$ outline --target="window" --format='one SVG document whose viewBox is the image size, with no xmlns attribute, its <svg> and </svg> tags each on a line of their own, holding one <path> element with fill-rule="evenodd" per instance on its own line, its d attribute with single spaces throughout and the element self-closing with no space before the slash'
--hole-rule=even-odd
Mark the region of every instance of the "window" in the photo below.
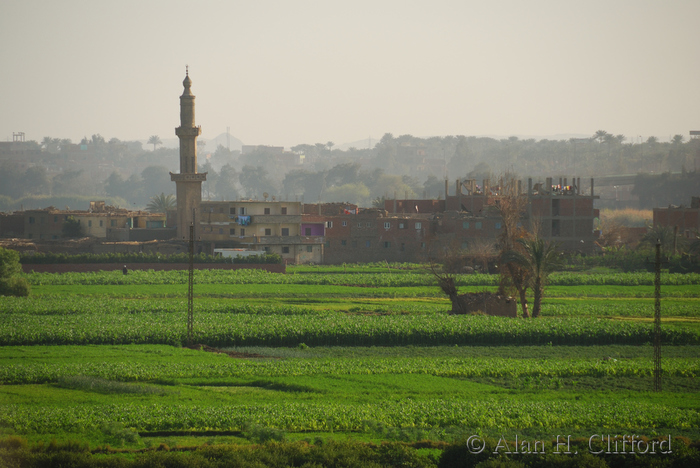
<svg viewBox="0 0 700 468">
<path fill-rule="evenodd" d="M 309 253 L 313 252 L 313 246 L 306 246 L 306 251 Z"/>
<path fill-rule="evenodd" d="M 391 246 L 391 242 L 389 241 L 384 241 L 384 248 L 390 248 Z"/>
<path fill-rule="evenodd" d="M 560 220 L 556 219 L 553 219 L 552 222 L 551 233 L 552 237 L 557 237 L 561 235 L 560 232 Z"/>
<path fill-rule="evenodd" d="M 270 247 L 266 247 L 268 246 L 264 247 L 264 251 L 266 252 L 270 252 Z"/>
<path fill-rule="evenodd" d="M 287 215 L 287 207 L 282 207 L 281 210 L 281 214 L 283 215 Z"/>
<path fill-rule="evenodd" d="M 346 246 L 347 244 L 347 240 L 341 240 L 341 244 L 342 246 Z"/>
<path fill-rule="evenodd" d="M 324 244 L 325 247 L 328 248 L 330 247 L 330 241 L 326 241 Z"/>
<path fill-rule="evenodd" d="M 282 253 L 284 254 L 288 254 L 289 252 L 289 248 L 288 246 L 284 246 L 283 248 L 282 246 Z"/>
<path fill-rule="evenodd" d="M 372 223 L 371 222 L 367 222 L 366 225 L 367 228 L 372 227 Z"/>
<path fill-rule="evenodd" d="M 29 217 L 29 224 L 34 224 L 35 222 L 35 218 L 33 217 Z"/>
<path fill-rule="evenodd" d="M 333 222 L 331 221 L 327 221 L 326 223 L 326 227 L 328 228 L 332 228 L 333 226 Z"/>
<path fill-rule="evenodd" d="M 265 236 L 271 236 L 271 228 L 265 228 Z"/>
<path fill-rule="evenodd" d="M 265 215 L 269 215 L 270 213 L 270 208 L 264 208 L 264 213 Z"/>
<path fill-rule="evenodd" d="M 110 226 L 114 227 L 115 225 L 116 227 L 116 220 L 110 220 Z"/>
<path fill-rule="evenodd" d="M 223 234 L 223 228 L 219 228 L 218 232 L 219 234 Z"/>
<path fill-rule="evenodd" d="M 289 228 L 282 228 L 281 231 L 281 235 L 284 236 L 289 236 Z"/>
<path fill-rule="evenodd" d="M 476 222 L 475 223 L 475 229 L 482 229 L 482 222 L 480 221 Z"/>
<path fill-rule="evenodd" d="M 468 249 L 468 242 L 466 241 L 462 241 L 461 246 L 461 248 L 465 250 Z"/>
<path fill-rule="evenodd" d="M 99 226 L 102 227 L 103 227 L 103 220 L 100 220 L 99 222 Z"/>
<path fill-rule="evenodd" d="M 462 224 L 463 229 L 469 229 L 470 227 L 470 223 L 468 221 L 464 221 Z"/>
<path fill-rule="evenodd" d="M 400 251 L 404 251 L 405 249 L 405 243 L 401 243 L 400 246 Z"/>
<path fill-rule="evenodd" d="M 372 247 L 371 246 L 371 242 L 372 241 L 368 240 L 365 242 L 365 246 L 368 248 Z"/>
<path fill-rule="evenodd" d="M 88 222 L 88 227 L 91 227 L 92 226 L 92 222 L 90 219 Z"/>
<path fill-rule="evenodd" d="M 345 227 L 347 226 L 347 221 L 342 221 L 342 226 Z"/>
<path fill-rule="evenodd" d="M 401 229 L 406 229 L 406 224 L 405 222 L 401 222 L 398 224 L 398 228 Z"/>
<path fill-rule="evenodd" d="M 58 222 L 58 216 L 54 216 L 53 222 L 55 223 Z"/>
<path fill-rule="evenodd" d="M 500 222 L 496 222 L 494 226 L 496 230 L 497 229 L 501 229 L 502 225 L 502 223 Z"/>
<path fill-rule="evenodd" d="M 240 236 L 245 236 L 245 228 L 241 228 L 240 231 Z"/>
<path fill-rule="evenodd" d="M 357 226 L 358 228 L 362 228 L 363 226 L 362 222 L 358 222 Z"/>
<path fill-rule="evenodd" d="M 230 207 L 229 212 L 230 215 L 235 215 L 236 213 L 236 207 Z"/>
<path fill-rule="evenodd" d="M 391 227 L 391 223 L 389 222 L 384 222 L 384 229 L 390 229 Z"/>
<path fill-rule="evenodd" d="M 422 223 L 420 222 L 416 222 L 415 225 L 415 229 L 419 230 L 420 229 L 422 228 Z"/>
<path fill-rule="evenodd" d="M 236 232 L 235 233 L 235 228 L 230 228 L 230 236 L 234 236 Z"/>
<path fill-rule="evenodd" d="M 303 228 L 305 229 L 305 235 L 307 236 L 311 236 L 311 229 L 312 228 L 308 227 Z"/>
<path fill-rule="evenodd" d="M 239 214 L 241 215 L 245 215 L 246 213 L 246 208 L 244 207 L 240 207 L 239 210 Z"/>
<path fill-rule="evenodd" d="M 425 249 L 426 245 L 426 243 L 422 242 L 421 244 L 421 248 L 424 249 Z"/>
</svg>

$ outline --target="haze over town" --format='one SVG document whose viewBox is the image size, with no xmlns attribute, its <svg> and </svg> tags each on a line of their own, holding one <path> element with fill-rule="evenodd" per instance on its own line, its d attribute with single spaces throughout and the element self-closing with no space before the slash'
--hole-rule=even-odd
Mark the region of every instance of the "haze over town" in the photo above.
<svg viewBox="0 0 700 468">
<path fill-rule="evenodd" d="M 554 0 L 518 1 L 375 1 L 331 2 L 317 1 L 197 2 L 148 0 L 116 2 L 5 0 L 0 18 L 0 58 L 3 64 L 3 110 L 0 114 L 0 140 L 10 140 L 13 132 L 24 132 L 28 141 L 48 136 L 78 140 L 96 134 L 127 140 L 146 140 L 152 135 L 173 139 L 185 67 L 188 63 L 197 101 L 197 124 L 202 126 L 204 141 L 227 131 L 245 143 L 291 147 L 303 143 L 374 144 L 386 133 L 417 136 L 460 135 L 562 139 L 574 136 L 590 136 L 601 129 L 642 141 L 653 135 L 664 141 L 697 128 L 700 99 L 696 80 L 700 73 L 700 2 L 692 0 L 644 1 L 631 0 L 570 2 Z"/>
</svg>

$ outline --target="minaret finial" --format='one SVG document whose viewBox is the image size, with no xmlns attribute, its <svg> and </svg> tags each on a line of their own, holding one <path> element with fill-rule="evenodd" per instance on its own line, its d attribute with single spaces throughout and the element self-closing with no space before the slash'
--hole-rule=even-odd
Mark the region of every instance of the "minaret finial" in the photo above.
<svg viewBox="0 0 700 468">
<path fill-rule="evenodd" d="M 186 65 L 186 76 L 188 76 L 188 65 Z"/>
</svg>

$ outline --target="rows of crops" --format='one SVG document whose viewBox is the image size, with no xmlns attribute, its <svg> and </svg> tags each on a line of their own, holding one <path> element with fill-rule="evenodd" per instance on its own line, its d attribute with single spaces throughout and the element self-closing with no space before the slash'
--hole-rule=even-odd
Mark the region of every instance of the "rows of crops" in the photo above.
<svg viewBox="0 0 700 468">
<path fill-rule="evenodd" d="M 430 273 L 417 273 L 412 271 L 403 273 L 376 273 L 330 274 L 315 275 L 309 274 L 276 274 L 261 270 L 196 270 L 195 275 L 195 284 L 295 284 L 318 285 L 340 285 L 382 287 L 407 287 L 431 285 L 437 285 L 437 279 Z M 33 285 L 83 285 L 186 284 L 188 280 L 188 271 L 132 271 L 127 275 L 117 272 L 65 273 L 61 274 L 45 273 L 32 273 L 25 275 Z M 550 275 L 550 284 L 563 286 L 602 285 L 636 286 L 643 285 L 650 286 L 654 284 L 654 274 L 645 272 L 630 273 L 590 274 L 586 275 L 562 272 Z M 498 275 L 459 275 L 456 279 L 457 286 L 497 286 L 499 279 Z M 700 274 L 693 273 L 685 274 L 674 273 L 662 275 L 662 285 L 700 285 Z"/>
<path fill-rule="evenodd" d="M 369 405 L 351 405 L 340 403 L 280 403 L 273 405 L 257 405 L 213 406 L 154 404 L 144 405 L 136 404 L 34 408 L 15 405 L 3 406 L 2 422 L 23 432 L 43 432 L 60 430 L 73 432 L 90 430 L 115 421 L 142 431 L 185 430 L 239 430 L 251 423 L 293 431 L 362 431 L 377 423 L 392 427 L 457 427 L 510 429 L 539 428 L 553 432 L 560 428 L 596 428 L 623 427 L 634 433 L 642 428 L 686 429 L 700 425 L 700 413 L 694 410 L 685 410 L 647 403 L 619 401 L 612 403 L 585 403 L 566 401 L 535 402 L 484 400 L 474 402 L 445 400 L 417 401 L 408 399 L 396 402 L 381 402 Z"/>
<path fill-rule="evenodd" d="M 97 296 L 62 296 L 49 294 L 25 298 L 3 298 L 3 314 L 53 315 L 96 314 L 138 314 L 142 313 L 177 314 L 187 309 L 187 302 L 183 299 L 164 300 L 154 299 L 138 299 L 124 300 L 120 298 Z M 576 300 L 556 301 L 550 299 L 543 304 L 542 316 L 611 317 L 651 316 L 653 312 L 653 300 Z M 326 315 L 334 313 L 326 308 L 280 303 L 255 304 L 248 301 L 232 299 L 224 300 L 213 298 L 205 300 L 199 297 L 194 306 L 195 313 L 249 314 L 256 315 Z M 449 313 L 451 306 L 446 297 L 441 301 L 400 301 L 368 302 L 364 304 L 353 302 L 340 302 L 339 312 L 360 313 L 427 315 Z M 700 317 L 700 300 L 664 300 L 663 309 L 663 317 Z"/>
<path fill-rule="evenodd" d="M 202 312 L 197 314 L 194 324 L 194 341 L 219 347 L 232 346 L 296 346 L 301 343 L 314 346 L 479 345 L 570 345 L 623 344 L 636 345 L 652 343 L 653 324 L 634 322 L 623 322 L 585 318 L 550 318 L 546 320 L 523 321 L 500 317 L 478 316 L 408 315 L 350 316 L 343 314 L 305 315 L 302 320 L 296 316 L 285 315 L 227 314 Z M 126 314 L 37 315 L 15 314 L 4 316 L 0 326 L 0 345 L 117 344 L 177 344 L 185 341 L 185 313 L 146 313 Z M 696 331 L 663 328 L 662 339 L 665 344 L 683 345 L 700 343 L 700 337 Z"/>
<path fill-rule="evenodd" d="M 650 359 L 610 359 L 602 357 L 598 359 L 563 360 L 492 358 L 389 358 L 254 360 L 234 360 L 226 358 L 210 362 L 103 362 L 59 363 L 50 365 L 35 363 L 20 363 L 7 365 L 0 368 L 0 385 L 33 384 L 55 382 L 68 376 L 93 376 L 115 381 L 148 381 L 174 379 L 192 379 L 253 378 L 291 376 L 342 375 L 417 374 L 456 378 L 493 377 L 517 378 L 532 376 L 559 378 L 588 376 L 593 377 L 615 376 L 638 377 L 647 377 L 653 374 L 653 364 Z M 700 362 L 694 358 L 672 358 L 664 360 L 664 372 L 665 376 L 700 377 Z"/>
</svg>

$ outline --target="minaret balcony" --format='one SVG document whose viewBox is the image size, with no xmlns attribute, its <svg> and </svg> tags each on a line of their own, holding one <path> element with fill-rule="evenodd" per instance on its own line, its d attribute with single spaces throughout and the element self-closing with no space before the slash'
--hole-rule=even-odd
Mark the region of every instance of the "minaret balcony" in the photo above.
<svg viewBox="0 0 700 468">
<path fill-rule="evenodd" d="M 170 172 L 171 180 L 176 182 L 180 181 L 191 182 L 202 182 L 206 181 L 206 177 L 208 173 L 191 173 L 177 174 Z"/>
<path fill-rule="evenodd" d="M 201 125 L 196 127 L 179 127 L 175 129 L 175 132 L 178 137 L 195 137 L 201 135 Z"/>
</svg>

